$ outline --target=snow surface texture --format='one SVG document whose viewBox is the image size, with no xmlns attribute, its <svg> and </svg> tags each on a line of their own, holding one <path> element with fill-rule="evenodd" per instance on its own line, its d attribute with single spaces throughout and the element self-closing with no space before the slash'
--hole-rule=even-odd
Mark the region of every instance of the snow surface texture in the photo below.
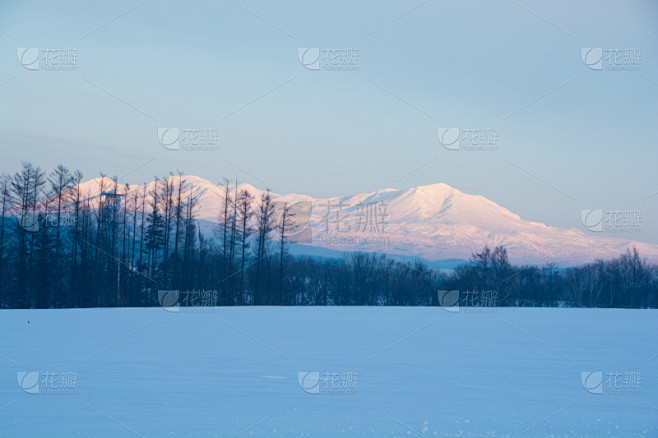
<svg viewBox="0 0 658 438">
<path fill-rule="evenodd" d="M 320 199 L 298 194 L 272 195 L 275 200 L 292 204 L 311 203 L 310 220 L 306 220 L 312 231 L 312 241 L 302 243 L 307 246 L 327 248 L 337 251 L 365 251 L 420 258 L 430 261 L 453 259 L 468 260 L 472 253 L 479 251 L 486 245 L 491 246 L 504 245 L 508 250 L 510 261 L 517 264 L 543 264 L 554 262 L 561 266 L 591 262 L 598 258 L 615 258 L 629 247 L 636 246 L 642 255 L 658 261 L 658 248 L 646 242 L 611 237 L 606 233 L 589 234 L 578 228 L 564 229 L 522 219 L 515 213 L 481 196 L 467 194 L 441 183 L 404 190 L 388 189 L 348 196 Z M 182 197 L 194 191 L 199 192 L 199 208 L 196 218 L 217 223 L 223 204 L 221 198 L 224 188 L 202 178 L 188 175 L 183 177 L 188 185 Z M 97 178 L 81 184 L 81 192 L 84 197 L 98 199 L 101 178 Z M 254 195 L 256 203 L 264 191 L 247 184 L 239 184 L 238 189 L 246 189 Z M 106 177 L 104 182 L 106 190 L 114 184 Z M 145 184 L 147 192 L 155 187 L 155 182 Z M 133 185 L 130 190 L 143 190 L 143 186 Z M 575 209 L 573 214 L 579 217 L 582 211 Z M 385 223 L 372 226 L 374 220 Z M 178 177 L 169 177 L 176 183 Z M 340 202 L 344 207 L 336 208 Z"/>
<path fill-rule="evenodd" d="M 442 308 L 344 307 L 239 307 L 186 310 L 173 314 L 161 308 L 133 309 L 0 310 L 0 435 L 4 437 L 235 437 L 419 437 L 555 437 L 658 436 L 658 342 L 658 311 L 650 310 L 559 309 L 491 309 L 487 312 L 449 312 Z M 50 394 L 41 380 L 46 373 L 76 372 L 77 382 L 63 394 Z M 633 373 L 642 373 L 639 385 L 618 389 L 606 383 L 608 373 Z M 28 375 L 18 384 L 17 373 L 39 372 L 38 394 Z M 600 386 L 594 376 L 585 380 L 591 394 L 580 381 L 583 371 L 603 373 Z M 342 376 L 335 385 L 324 384 L 325 376 Z"/>
</svg>

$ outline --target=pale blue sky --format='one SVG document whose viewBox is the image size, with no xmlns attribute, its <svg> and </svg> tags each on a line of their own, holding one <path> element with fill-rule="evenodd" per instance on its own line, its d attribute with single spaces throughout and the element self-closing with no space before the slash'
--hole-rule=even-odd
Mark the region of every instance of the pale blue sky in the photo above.
<svg viewBox="0 0 658 438">
<path fill-rule="evenodd" d="M 102 2 L 3 1 L 0 8 L 0 84 L 0 110 L 1 172 L 16 172 L 24 159 L 49 170 L 60 162 L 92 178 L 102 171 L 110 175 L 127 175 L 121 182 L 140 183 L 177 169 L 218 182 L 226 176 L 281 193 L 295 192 L 320 197 L 444 182 L 467 193 L 482 194 L 528 219 L 563 227 L 581 227 L 580 208 L 639 209 L 643 214 L 643 237 L 658 245 L 658 194 L 657 176 L 658 98 L 658 4 L 652 1 L 564 2 L 532 1 L 369 1 L 285 2 L 241 0 L 175 2 L 154 0 Z M 219 152 L 168 151 L 157 142 L 157 127 L 218 128 Z M 448 151 L 437 142 L 438 127 L 496 128 L 499 135 L 496 152 Z M 297 61 L 298 47 L 358 48 L 358 71 L 308 71 Z M 641 71 L 593 71 L 580 60 L 581 47 L 641 48 Z M 28 71 L 17 61 L 16 48 L 78 49 L 77 72 Z"/>
</svg>

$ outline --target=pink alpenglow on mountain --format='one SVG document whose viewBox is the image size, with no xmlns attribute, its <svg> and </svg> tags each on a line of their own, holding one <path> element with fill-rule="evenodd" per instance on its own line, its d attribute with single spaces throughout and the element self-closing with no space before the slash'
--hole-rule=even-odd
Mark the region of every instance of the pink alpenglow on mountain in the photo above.
<svg viewBox="0 0 658 438">
<path fill-rule="evenodd" d="M 402 190 L 387 189 L 347 196 L 321 199 L 301 194 L 271 194 L 276 203 L 289 203 L 297 214 L 298 230 L 304 229 L 304 239 L 291 241 L 308 247 L 325 248 L 336 251 L 352 251 L 375 252 L 408 257 L 416 257 L 431 261 L 454 259 L 468 260 L 472 254 L 487 245 L 492 248 L 499 245 L 506 246 L 511 263 L 542 265 L 550 263 L 566 266 L 591 262 L 598 258 L 613 258 L 635 245 L 643 256 L 651 260 L 658 260 L 658 248 L 644 242 L 587 233 L 584 228 L 558 228 L 542 223 L 523 220 L 519 215 L 481 196 L 464 193 L 444 183 L 439 183 Z M 222 212 L 224 187 L 199 177 L 187 175 L 182 177 L 185 182 L 183 196 L 196 191 L 199 205 L 196 216 L 202 222 L 217 223 Z M 89 198 L 98 199 L 101 178 L 96 178 L 81 184 L 82 193 Z M 264 191 L 243 182 L 238 187 L 238 191 L 245 189 L 255 196 L 256 204 Z M 155 181 L 145 185 L 148 194 L 155 186 Z M 131 185 L 130 190 L 143 190 L 144 186 Z M 114 183 L 106 178 L 105 184 L 109 189 Z M 235 187 L 230 185 L 229 190 L 234 193 Z M 123 191 L 126 187 L 120 185 L 118 190 Z M 177 183 L 178 176 L 171 177 Z"/>
</svg>

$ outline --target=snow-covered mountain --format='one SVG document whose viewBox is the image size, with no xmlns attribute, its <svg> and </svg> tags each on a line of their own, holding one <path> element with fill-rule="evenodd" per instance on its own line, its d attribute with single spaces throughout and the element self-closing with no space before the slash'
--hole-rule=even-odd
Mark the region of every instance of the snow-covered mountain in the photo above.
<svg viewBox="0 0 658 438">
<path fill-rule="evenodd" d="M 647 243 L 587 233 L 577 228 L 562 229 L 536 222 L 526 221 L 507 209 L 481 196 L 467 194 L 442 183 L 438 183 L 404 190 L 388 189 L 348 196 L 319 199 L 299 194 L 271 194 L 277 204 L 289 203 L 296 215 L 297 230 L 291 240 L 297 243 L 296 253 L 304 252 L 305 247 L 316 255 L 319 248 L 337 251 L 358 251 L 377 252 L 408 257 L 418 257 L 430 261 L 453 259 L 467 260 L 473 252 L 481 250 L 485 246 L 505 245 L 512 263 L 542 264 L 554 262 L 562 266 L 588 262 L 598 258 L 613 258 L 635 244 L 644 257 L 658 260 L 658 248 Z M 224 188 L 202 178 L 184 175 L 185 185 L 183 196 L 194 191 L 198 192 L 199 205 L 196 217 L 207 224 L 217 222 L 223 209 L 222 199 Z M 101 180 L 97 178 L 81 184 L 82 193 L 88 197 L 98 196 Z M 239 184 L 238 191 L 245 189 L 255 196 L 256 203 L 264 191 L 247 184 Z M 130 191 L 143 190 L 145 186 L 130 186 Z M 152 182 L 145 185 L 147 194 L 156 183 Z M 110 181 L 106 179 L 106 191 L 110 186 Z"/>
</svg>

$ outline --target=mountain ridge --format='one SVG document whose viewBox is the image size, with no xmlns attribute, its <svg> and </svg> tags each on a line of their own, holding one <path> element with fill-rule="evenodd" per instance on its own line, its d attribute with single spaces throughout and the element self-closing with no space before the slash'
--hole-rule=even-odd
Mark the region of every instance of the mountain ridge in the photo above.
<svg viewBox="0 0 658 438">
<path fill-rule="evenodd" d="M 544 223 L 524 220 L 517 214 L 483 196 L 467 194 L 442 182 L 402 190 L 390 188 L 351 195 L 317 198 L 298 193 L 282 194 L 272 193 L 272 198 L 279 203 L 286 203 L 310 209 L 300 213 L 300 228 L 309 229 L 313 239 L 298 241 L 300 245 L 343 251 L 378 252 L 409 257 L 417 257 L 432 261 L 448 259 L 467 259 L 486 245 L 490 247 L 505 245 L 511 261 L 518 264 L 542 264 L 551 262 L 564 266 L 579 264 L 616 256 L 635 245 L 645 257 L 658 261 L 658 249 L 647 243 L 601 235 L 589 234 L 577 228 L 558 228 Z M 218 222 L 221 212 L 224 187 L 203 178 L 192 175 L 181 175 L 186 184 L 184 195 L 198 189 L 199 206 L 196 218 L 210 222 Z M 87 197 L 98 196 L 102 178 L 94 178 L 81 184 L 82 195 Z M 264 191 L 247 183 L 240 183 L 237 191 L 245 189 L 254 195 L 256 204 Z M 149 191 L 155 187 L 155 181 L 140 185 L 129 185 L 131 192 L 136 189 Z M 104 182 L 113 186 L 114 182 L 107 177 Z M 229 185 L 229 190 L 234 193 L 235 185 Z M 125 185 L 119 184 L 119 190 L 123 192 Z M 167 178 L 177 181 L 178 175 Z"/>
</svg>

